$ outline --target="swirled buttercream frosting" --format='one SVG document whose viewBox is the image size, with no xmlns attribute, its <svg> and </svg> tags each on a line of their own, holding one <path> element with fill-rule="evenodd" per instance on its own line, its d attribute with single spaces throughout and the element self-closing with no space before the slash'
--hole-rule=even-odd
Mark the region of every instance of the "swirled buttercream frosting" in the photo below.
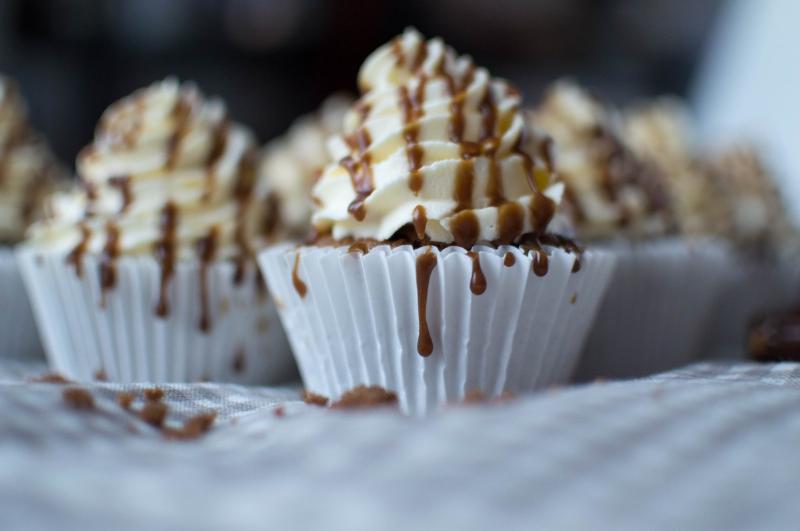
<svg viewBox="0 0 800 531">
<path fill-rule="evenodd" d="M 561 81 L 549 88 L 543 101 L 528 115 L 530 120 L 553 137 L 556 148 L 554 156 L 561 176 L 566 186 L 563 210 L 573 222 L 578 236 L 582 238 L 604 238 L 617 236 L 640 237 L 659 235 L 671 230 L 673 222 L 669 196 L 658 168 L 637 156 L 625 142 L 620 131 L 619 117 L 613 110 L 601 104 L 580 87 L 569 82 Z"/>
<path fill-rule="evenodd" d="M 313 190 L 315 206 L 312 221 L 318 233 L 329 234 L 336 240 L 349 238 L 387 240 L 402 232 L 413 239 L 470 247 L 477 242 L 515 243 L 522 235 L 543 233 L 563 192 L 551 164 L 549 139 L 530 128 L 520 110 L 520 93 L 506 81 L 492 77 L 467 56 L 459 56 L 439 39 L 426 40 L 415 30 L 410 30 L 373 52 L 362 65 L 358 78 L 361 97 L 346 114 L 342 134 L 332 138 L 329 145 L 334 162 L 327 165 Z"/>
<path fill-rule="evenodd" d="M 176 260 L 197 259 L 204 263 L 222 259 L 233 259 L 236 263 L 236 278 L 241 279 L 266 229 L 265 203 L 260 200 L 261 188 L 256 179 L 257 161 L 254 138 L 248 130 L 228 118 L 224 104 L 217 99 L 205 99 L 194 85 L 168 79 L 140 90 L 110 106 L 100 120 L 93 142 L 80 153 L 76 161 L 82 189 L 55 196 L 51 202 L 52 217 L 32 228 L 31 245 L 65 251 L 80 275 L 82 254 L 91 253 L 102 256 L 101 278 L 104 289 L 114 285 L 114 263 L 120 255 L 154 255 L 162 266 L 162 291 L 168 282 Z M 161 300 L 159 313 L 164 313 L 166 301 Z"/>
<path fill-rule="evenodd" d="M 282 232 L 289 237 L 304 237 L 309 233 L 312 210 L 311 189 L 325 166 L 332 161 L 327 146 L 327 138 L 341 131 L 344 115 L 352 103 L 352 99 L 340 94 L 336 94 L 326 99 L 316 112 L 298 118 L 285 134 L 267 144 L 264 149 L 259 172 L 261 176 L 269 182 L 274 205 L 278 211 L 277 216 Z"/>
<path fill-rule="evenodd" d="M 32 131 L 28 123 L 25 104 L 15 83 L 10 79 L 0 76 L 0 242 L 15 242 L 22 239 L 29 224 L 41 216 L 44 199 L 59 176 L 60 170 L 48 148 Z"/>
</svg>

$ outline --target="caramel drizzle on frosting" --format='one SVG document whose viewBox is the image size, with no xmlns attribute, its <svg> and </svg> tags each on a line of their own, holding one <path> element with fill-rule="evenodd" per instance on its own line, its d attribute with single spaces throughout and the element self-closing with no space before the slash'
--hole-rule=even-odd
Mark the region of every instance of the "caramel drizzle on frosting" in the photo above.
<svg viewBox="0 0 800 531">
<path fill-rule="evenodd" d="M 107 291 L 115 286 L 117 277 L 116 262 L 119 255 L 119 244 L 120 232 L 118 227 L 114 222 L 110 221 L 106 224 L 106 241 L 101 256 L 99 270 L 101 293 L 101 305 L 105 306 Z"/>
<path fill-rule="evenodd" d="M 66 261 L 75 268 L 76 275 L 80 278 L 83 274 L 83 257 L 88 248 L 88 245 L 92 235 L 91 230 L 86 223 L 80 223 L 79 227 L 81 234 L 81 238 L 79 242 L 67 256 Z"/>
<path fill-rule="evenodd" d="M 357 197 L 348 206 L 349 213 L 358 221 L 363 221 L 366 215 L 366 209 L 364 203 L 369 195 L 374 191 L 374 187 L 370 156 L 368 149 L 372 141 L 365 127 L 360 127 L 353 137 L 347 139 L 348 143 L 357 150 L 357 159 L 347 156 L 339 162 L 349 173 L 352 185 Z"/>
<path fill-rule="evenodd" d="M 209 231 L 208 235 L 198 241 L 196 245 L 198 255 L 200 262 L 200 267 L 199 271 L 200 279 L 200 313 L 199 328 L 204 332 L 210 331 L 211 327 L 211 322 L 209 309 L 208 280 L 208 269 L 210 265 L 216 257 L 219 230 L 217 226 L 213 226 Z"/>
<path fill-rule="evenodd" d="M 118 190 L 122 199 L 119 213 L 121 214 L 126 212 L 133 200 L 133 196 L 131 187 L 130 176 L 124 175 L 109 178 L 108 181 L 109 186 Z"/>
<path fill-rule="evenodd" d="M 206 180 L 203 198 L 207 201 L 212 197 L 216 184 L 216 167 L 224 154 L 227 146 L 230 127 L 230 123 L 227 117 L 223 117 L 217 124 L 213 131 L 213 141 L 212 148 L 206 161 Z"/>
<path fill-rule="evenodd" d="M 252 192 L 256 177 L 256 155 L 255 150 L 249 149 L 240 160 L 237 183 L 234 192 L 235 197 L 238 203 L 234 236 L 235 242 L 240 252 L 234 260 L 235 265 L 234 282 L 237 286 L 244 281 L 247 264 L 252 261 L 254 254 L 247 236 L 246 217 L 248 204 L 251 200 Z"/>
<path fill-rule="evenodd" d="M 161 238 L 156 244 L 155 249 L 156 257 L 160 264 L 161 268 L 161 276 L 158 301 L 155 310 L 156 315 L 160 317 L 166 317 L 169 313 L 168 288 L 169 283 L 174 273 L 176 258 L 176 238 L 178 219 L 178 209 L 174 203 L 168 202 L 163 208 L 161 216 Z"/>
<path fill-rule="evenodd" d="M 173 134 L 168 143 L 167 156 L 165 167 L 169 170 L 174 169 L 180 154 L 182 141 L 189 130 L 190 119 L 193 111 L 191 100 L 183 92 L 178 98 L 172 111 L 172 116 L 177 125 Z"/>
</svg>

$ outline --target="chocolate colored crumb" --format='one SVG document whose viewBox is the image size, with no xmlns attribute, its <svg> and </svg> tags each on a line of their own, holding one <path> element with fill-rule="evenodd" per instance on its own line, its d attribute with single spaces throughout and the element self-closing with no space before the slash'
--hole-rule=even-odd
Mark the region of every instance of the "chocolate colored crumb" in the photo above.
<svg viewBox="0 0 800 531">
<path fill-rule="evenodd" d="M 78 410 L 92 410 L 95 406 L 93 397 L 89 391 L 83 388 L 71 387 L 66 389 L 62 392 L 62 396 L 65 402 L 71 407 Z"/>
<path fill-rule="evenodd" d="M 107 376 L 104 370 L 100 369 L 95 372 L 94 376 L 94 380 L 103 382 L 107 381 Z"/>
<path fill-rule="evenodd" d="M 397 401 L 397 394 L 378 386 L 368 386 L 360 385 L 343 394 L 338 401 L 331 405 L 331 409 L 357 409 L 383 406 L 396 405 Z"/>
<path fill-rule="evenodd" d="M 465 393 L 462 403 L 467 405 L 472 404 L 497 404 L 507 402 L 516 399 L 516 397 L 512 391 L 503 391 L 499 396 L 492 398 L 487 397 L 485 393 L 479 389 L 473 389 Z"/>
<path fill-rule="evenodd" d="M 282 406 L 277 406 L 273 411 L 274 416 L 280 418 L 285 416 L 285 408 Z"/>
<path fill-rule="evenodd" d="M 126 410 L 130 410 L 132 404 L 135 399 L 134 393 L 130 392 L 121 392 L 116 395 L 116 401 L 122 408 Z"/>
<path fill-rule="evenodd" d="M 148 401 L 138 413 L 139 418 L 145 422 L 159 428 L 163 426 L 168 411 L 168 407 L 164 402 Z"/>
<path fill-rule="evenodd" d="M 145 399 L 149 402 L 156 402 L 161 401 L 164 397 L 165 394 L 162 388 L 148 388 L 143 391 Z"/>
<path fill-rule="evenodd" d="M 791 361 L 796 362 L 800 361 L 800 311 L 796 311 L 770 316 L 759 321 L 751 328 L 748 338 L 748 351 L 754 360 L 760 362 L 778 362 Z"/>
<path fill-rule="evenodd" d="M 164 436 L 171 439 L 186 440 L 191 440 L 196 439 L 208 432 L 211 428 L 217 416 L 216 412 L 204 412 L 193 416 L 186 420 L 181 429 L 163 428 L 163 432 Z"/>
<path fill-rule="evenodd" d="M 31 378 L 29 381 L 31 383 L 40 383 L 63 384 L 68 384 L 73 382 L 62 375 L 57 373 L 49 373 L 40 376 Z"/>
<path fill-rule="evenodd" d="M 318 406 L 323 407 L 327 406 L 329 402 L 328 398 L 318 394 L 305 390 L 301 392 L 301 397 L 306 404 Z"/>
</svg>

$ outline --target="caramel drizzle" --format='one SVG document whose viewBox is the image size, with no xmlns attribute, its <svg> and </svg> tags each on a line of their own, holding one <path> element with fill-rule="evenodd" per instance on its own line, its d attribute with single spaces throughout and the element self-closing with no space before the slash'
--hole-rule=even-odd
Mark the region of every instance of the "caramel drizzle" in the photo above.
<svg viewBox="0 0 800 531">
<path fill-rule="evenodd" d="M 118 226 L 113 222 L 109 221 L 106 225 L 106 241 L 101 256 L 99 267 L 99 272 L 101 292 L 101 306 L 105 308 L 107 291 L 111 289 L 116 285 L 117 275 L 116 261 L 120 253 L 119 243 L 120 237 L 120 232 Z"/>
<path fill-rule="evenodd" d="M 189 130 L 189 122 L 192 112 L 192 106 L 190 100 L 185 94 L 181 94 L 177 100 L 172 110 L 172 115 L 176 123 L 176 127 L 174 132 L 170 138 L 168 143 L 167 158 L 165 166 L 169 170 L 174 168 L 180 154 L 180 150 L 183 139 Z"/>
<path fill-rule="evenodd" d="M 118 190 L 121 196 L 122 200 L 121 206 L 119 212 L 121 214 L 127 211 L 133 200 L 130 176 L 125 175 L 108 178 L 108 185 Z"/>
<path fill-rule="evenodd" d="M 420 171 L 424 155 L 424 151 L 418 142 L 418 137 L 420 129 L 419 121 L 424 114 L 424 100 L 427 81 L 426 76 L 421 76 L 414 92 L 410 94 L 407 86 L 401 86 L 398 91 L 404 126 L 403 135 L 406 146 L 406 154 L 410 170 L 409 187 L 416 195 L 423 186 L 423 179 Z"/>
<path fill-rule="evenodd" d="M 200 266 L 199 270 L 200 278 L 200 314 L 199 327 L 201 331 L 208 332 L 211 328 L 211 324 L 209 308 L 208 281 L 208 270 L 209 266 L 216 256 L 219 230 L 217 226 L 213 226 L 206 237 L 199 239 L 196 244 L 197 253 L 200 260 Z"/>
<path fill-rule="evenodd" d="M 256 177 L 256 152 L 250 148 L 242 157 L 239 162 L 238 177 L 234 191 L 234 196 L 237 202 L 237 208 L 234 233 L 234 241 L 239 250 L 238 254 L 234 259 L 235 268 L 233 280 L 235 285 L 240 285 L 244 280 L 247 265 L 254 255 L 247 236 L 247 214 Z"/>
<path fill-rule="evenodd" d="M 499 244 L 511 244 L 521 235 L 524 227 L 524 209 L 520 204 L 513 202 L 505 202 L 498 209 L 498 220 L 497 224 L 498 240 Z"/>
<path fill-rule="evenodd" d="M 348 212 L 358 221 L 363 221 L 366 215 L 366 209 L 364 203 L 369 195 L 374 191 L 374 186 L 371 166 L 370 155 L 367 151 L 372 141 L 365 127 L 360 127 L 353 138 L 348 138 L 348 143 L 357 150 L 358 158 L 354 159 L 350 156 L 346 157 L 339 162 L 348 171 L 356 197 L 348 207 Z"/>
<path fill-rule="evenodd" d="M 516 263 L 516 259 L 513 252 L 507 251 L 504 256 L 503 262 L 505 267 L 511 267 Z"/>
<path fill-rule="evenodd" d="M 438 262 L 437 255 L 429 250 L 417 256 L 416 261 L 416 274 L 418 305 L 418 325 L 419 329 L 417 345 L 417 352 L 424 357 L 429 356 L 433 351 L 433 342 L 427 322 L 427 309 L 428 293 L 431 274 Z"/>
<path fill-rule="evenodd" d="M 223 117 L 215 126 L 213 130 L 213 143 L 206 162 L 206 175 L 205 188 L 203 198 L 206 201 L 210 200 L 216 187 L 217 165 L 222 158 L 226 150 L 229 136 L 230 124 L 227 117 Z"/>
<path fill-rule="evenodd" d="M 305 298 L 307 294 L 307 287 L 306 285 L 299 276 L 300 252 L 296 252 L 294 264 L 292 270 L 292 282 L 295 290 L 301 298 Z"/>
<path fill-rule="evenodd" d="M 480 295 L 484 293 L 487 287 L 487 284 L 485 276 L 481 268 L 479 254 L 476 252 L 471 251 L 466 254 L 471 258 L 472 264 L 472 271 L 470 281 L 470 289 L 473 294 Z"/>
<path fill-rule="evenodd" d="M 161 267 L 161 275 L 159 293 L 159 298 L 155 310 L 156 315 L 160 317 L 166 317 L 169 313 L 168 288 L 169 283 L 174 273 L 176 258 L 176 243 L 178 216 L 178 210 L 175 204 L 170 201 L 164 207 L 161 214 L 161 237 L 155 246 L 155 253 Z"/>
<path fill-rule="evenodd" d="M 66 261 L 75 268 L 76 275 L 80 278 L 83 276 L 83 257 L 87 250 L 92 233 L 90 228 L 86 224 L 81 222 L 79 226 L 81 233 L 81 238 L 79 242 L 66 257 Z"/>
<path fill-rule="evenodd" d="M 426 236 L 427 214 L 423 205 L 417 205 L 414 209 L 412 215 L 412 222 L 416 236 L 420 241 L 424 240 Z"/>
</svg>

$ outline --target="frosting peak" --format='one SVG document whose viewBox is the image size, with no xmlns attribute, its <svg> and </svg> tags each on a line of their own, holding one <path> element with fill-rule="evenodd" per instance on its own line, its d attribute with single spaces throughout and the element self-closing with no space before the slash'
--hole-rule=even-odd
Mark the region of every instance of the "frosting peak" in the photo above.
<svg viewBox="0 0 800 531">
<path fill-rule="evenodd" d="M 27 225 L 40 216 L 44 197 L 55 181 L 59 170 L 52 155 L 44 143 L 34 135 L 28 124 L 25 104 L 14 82 L 7 78 L 0 76 L 0 241 L 15 242 L 23 238 Z"/>
<path fill-rule="evenodd" d="M 313 222 L 319 232 L 330 231 L 335 239 L 356 238 L 389 239 L 403 229 L 414 239 L 456 244 L 468 247 L 479 241 L 516 242 L 522 234 L 539 233 L 545 230 L 562 190 L 551 167 L 549 139 L 531 129 L 522 117 L 519 92 L 505 81 L 492 78 L 484 68 L 476 67 L 468 56 L 458 56 L 438 38 L 426 42 L 418 32 L 409 30 L 368 57 L 358 74 L 362 95 L 345 117 L 343 134 L 333 138 L 329 144 L 334 160 L 325 169 L 313 192 L 316 204 Z"/>
<path fill-rule="evenodd" d="M 194 86 L 169 79 L 140 90 L 112 105 L 102 116 L 93 142 L 80 153 L 77 164 L 82 188 L 52 198 L 53 217 L 34 227 L 31 233 L 33 243 L 68 252 L 80 273 L 80 256 L 84 253 L 100 254 L 111 268 L 117 256 L 154 254 L 168 276 L 173 261 L 189 257 L 207 261 L 232 258 L 237 262 L 237 278 L 250 261 L 264 231 L 264 202 L 257 199 L 262 191 L 256 179 L 256 156 L 253 136 L 247 129 L 228 119 L 224 105 L 218 100 L 206 100 Z"/>
</svg>

